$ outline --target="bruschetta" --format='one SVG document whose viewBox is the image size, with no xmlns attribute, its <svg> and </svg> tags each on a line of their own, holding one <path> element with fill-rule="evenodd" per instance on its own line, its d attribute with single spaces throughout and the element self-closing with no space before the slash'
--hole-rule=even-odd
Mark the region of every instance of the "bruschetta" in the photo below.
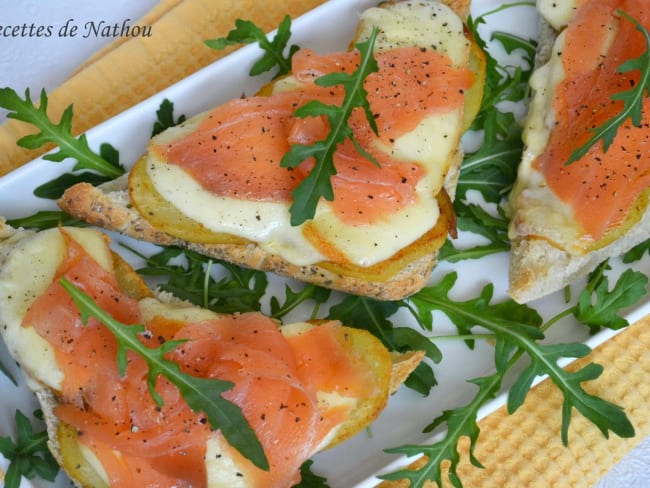
<svg viewBox="0 0 650 488">
<path fill-rule="evenodd" d="M 379 69 L 365 78 L 364 85 L 379 133 L 374 133 L 360 109 L 349 121 L 361 150 L 349 140 L 337 146 L 334 158 L 336 173 L 332 178 L 333 200 L 320 199 L 313 218 L 292 226 L 289 209 L 294 202 L 292 191 L 311 172 L 309 158 L 296 168 L 281 167 L 279 162 L 293 144 L 313 144 L 324 139 L 330 130 L 327 120 L 319 117 L 297 118 L 294 111 L 312 99 L 340 105 L 344 92 L 341 86 L 321 87 L 314 82 L 319 76 L 339 70 L 351 73 L 359 63 L 358 50 L 325 54 L 302 48 L 292 56 L 292 73 L 264 87 L 257 95 L 234 100 L 195 116 L 151 139 L 146 154 L 133 166 L 127 178 L 100 189 L 84 183 L 69 188 L 58 203 L 67 213 L 92 223 L 161 245 L 174 244 L 217 258 L 346 292 L 383 299 L 400 299 L 425 286 L 440 247 L 455 230 L 455 217 L 451 203 L 462 157 L 460 139 L 479 109 L 486 67 L 483 54 L 464 26 L 470 1 L 388 1 L 362 12 L 353 44 L 367 40 L 374 27 L 378 31 L 373 50 Z"/>
<path fill-rule="evenodd" d="M 260 313 L 218 314 L 151 291 L 128 264 L 110 250 L 107 237 L 96 230 L 62 227 L 39 232 L 14 230 L 0 221 L 0 331 L 9 351 L 20 366 L 28 385 L 38 396 L 47 420 L 51 451 L 74 482 L 81 487 L 187 486 L 198 487 L 291 487 L 300 480 L 300 466 L 314 453 L 343 441 L 368 425 L 382 410 L 391 394 L 422 359 L 421 352 L 393 355 L 372 335 L 362 330 L 345 327 L 338 322 L 279 324 Z M 91 318 L 84 326 L 80 312 L 61 282 L 63 277 L 94 300 L 101 308 L 125 325 L 144 324 L 141 342 L 151 348 L 170 341 L 182 341 L 165 356 L 190 375 L 232 382 L 233 386 L 222 396 L 239 407 L 262 446 L 271 469 L 264 470 L 254 465 L 206 422 L 206 416 L 191 409 L 178 388 L 160 376 L 154 389 L 163 401 L 160 406 L 147 387 L 147 363 L 129 351 L 124 372 L 118 366 L 116 337 L 101 321 Z"/>
<path fill-rule="evenodd" d="M 647 143 L 650 103 L 644 88 L 640 102 L 642 117 L 638 126 L 625 111 L 625 102 L 620 96 L 641 82 L 639 69 L 620 70 L 624 63 L 640 56 L 649 47 L 632 19 L 650 30 L 650 15 L 645 1 L 594 0 L 556 2 L 541 0 L 536 3 L 546 23 L 540 46 L 547 56 L 530 79 L 534 94 L 524 129 L 525 148 L 516 183 L 510 197 L 511 220 L 510 233 L 512 248 L 510 270 L 510 294 L 518 302 L 528 302 L 562 288 L 587 274 L 605 259 L 619 255 L 647 239 L 650 234 L 650 212 L 648 208 L 648 189 L 650 185 L 650 147 Z M 625 118 L 609 145 L 602 138 L 591 140 L 597 131 L 616 118 Z M 588 148 L 585 154 L 574 159 L 573 153 L 583 147 Z"/>
</svg>

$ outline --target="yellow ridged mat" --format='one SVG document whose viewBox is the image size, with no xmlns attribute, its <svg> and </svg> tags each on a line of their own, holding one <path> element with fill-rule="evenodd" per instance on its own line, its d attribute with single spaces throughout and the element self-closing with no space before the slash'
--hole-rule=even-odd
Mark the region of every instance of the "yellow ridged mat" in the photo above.
<svg viewBox="0 0 650 488">
<path fill-rule="evenodd" d="M 608 439 L 590 422 L 574 409 L 569 432 L 569 445 L 565 448 L 560 440 L 562 395 L 550 380 L 543 381 L 530 391 L 524 404 L 513 414 L 509 416 L 504 406 L 479 422 L 480 436 L 473 455 L 483 464 L 484 469 L 474 467 L 468 459 L 469 441 L 465 438 L 459 449 L 461 460 L 457 472 L 465 488 L 590 488 L 633 448 L 650 433 L 650 343 L 650 317 L 646 316 L 594 350 L 591 354 L 572 363 L 567 369 L 574 371 L 593 361 L 604 366 L 604 372 L 597 380 L 584 384 L 585 390 L 623 407 L 636 432 L 635 438 L 623 439 L 611 433 Z M 407 488 L 407 482 L 383 482 L 378 488 Z M 444 487 L 452 487 L 443 470 Z M 428 483 L 428 487 L 434 488 L 436 483 Z M 417 467 L 421 463 L 415 462 L 412 466 Z"/>
</svg>

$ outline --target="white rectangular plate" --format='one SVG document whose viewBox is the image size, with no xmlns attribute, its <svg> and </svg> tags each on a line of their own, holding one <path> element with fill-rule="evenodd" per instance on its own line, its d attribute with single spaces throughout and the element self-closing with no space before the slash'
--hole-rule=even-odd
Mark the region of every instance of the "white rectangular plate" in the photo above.
<svg viewBox="0 0 650 488">
<path fill-rule="evenodd" d="M 434 368 L 439 384 L 426 399 L 404 388 L 391 398 L 388 407 L 370 428 L 344 444 L 316 456 L 314 471 L 327 477 L 332 487 L 372 486 L 379 481 L 374 475 L 391 471 L 405 464 L 406 460 L 389 456 L 384 449 L 408 443 L 430 443 L 440 432 L 424 435 L 421 430 L 443 411 L 463 405 L 471 399 L 476 388 L 465 380 L 485 375 L 493 370 L 493 348 L 485 343 L 479 343 L 473 352 L 462 343 L 456 341 L 439 344 L 445 359 Z M 91 147 L 97 148 L 100 143 L 108 142 L 119 149 L 121 162 L 130 166 L 144 151 L 160 103 L 165 97 L 175 103 L 175 114 L 191 115 L 244 93 L 253 93 L 265 80 L 248 78 L 247 71 L 260 52 L 253 46 L 248 46 L 197 73 L 91 130 L 87 134 Z M 292 42 L 324 52 L 345 49 L 355 30 L 359 11 L 376 4 L 376 0 L 333 0 L 294 21 Z M 0 179 L 0 214 L 8 218 L 27 216 L 38 210 L 55 208 L 52 202 L 34 198 L 31 191 L 38 185 L 68 170 L 72 164 L 67 162 L 58 164 L 38 159 Z M 430 280 L 434 283 L 451 270 L 458 271 L 459 280 L 451 293 L 456 299 L 474 298 L 487 283 L 494 283 L 494 301 L 506 299 L 508 255 L 504 253 L 479 260 L 462 262 L 455 265 L 443 263 L 436 268 Z M 13 420 L 15 408 L 29 414 L 37 407 L 34 398 L 22 384 L 16 389 L 4 376 L 0 378 L 0 435 L 13 435 Z M 506 13 L 489 17 L 488 29 L 504 30 L 526 38 L 536 31 L 536 17 L 532 8 L 515 8 Z M 568 320 L 550 330 L 548 341 L 584 341 L 593 347 L 613 336 L 616 332 L 606 331 L 590 338 L 585 328 Z M 566 307 L 560 293 L 534 303 L 534 307 L 547 319 Z M 435 335 L 454 334 L 456 329 L 445 317 L 435 315 Z M 475 0 L 473 14 L 484 13 L 503 2 L 493 0 Z M 501 395 L 482 409 L 480 415 L 484 416 L 505 403 L 505 396 Z M 627 313 L 628 320 L 634 321 L 650 311 L 647 306 L 642 305 Z M 40 481 L 33 481 L 32 486 L 69 486 L 64 476 L 60 476 L 55 485 Z M 405 315 L 393 318 L 395 323 L 414 325 L 412 319 Z M 273 278 L 271 291 L 284 289 L 284 280 Z M 472 236 L 464 235 L 454 244 L 459 247 L 470 244 Z M 13 363 L 2 345 L 0 356 L 4 365 Z M 111 234 L 115 242 L 125 241 L 134 246 L 133 241 Z M 140 250 L 153 250 L 152 246 L 137 244 Z"/>
</svg>

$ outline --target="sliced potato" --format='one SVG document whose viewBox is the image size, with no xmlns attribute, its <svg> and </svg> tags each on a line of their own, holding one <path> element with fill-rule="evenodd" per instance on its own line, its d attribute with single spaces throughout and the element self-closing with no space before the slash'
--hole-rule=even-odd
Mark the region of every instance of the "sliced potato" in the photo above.
<svg viewBox="0 0 650 488">
<path fill-rule="evenodd" d="M 202 244 L 244 244 L 250 242 L 243 238 L 229 234 L 214 232 L 181 212 L 164 198 L 155 188 L 147 172 L 146 155 L 139 159 L 129 173 L 129 194 L 131 201 L 139 213 L 156 228 L 169 234 L 187 241 Z"/>
</svg>

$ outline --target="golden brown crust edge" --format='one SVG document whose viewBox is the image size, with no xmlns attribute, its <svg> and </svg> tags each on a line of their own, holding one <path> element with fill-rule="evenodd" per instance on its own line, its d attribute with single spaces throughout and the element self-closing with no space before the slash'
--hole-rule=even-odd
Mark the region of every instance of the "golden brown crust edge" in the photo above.
<svg viewBox="0 0 650 488">
<path fill-rule="evenodd" d="M 623 237 L 606 246 L 583 255 L 572 255 L 552 245 L 544 239 L 536 238 L 530 236 L 514 239 L 511 244 L 510 263 L 510 277 L 509 294 L 516 302 L 525 303 L 541 298 L 566 286 L 585 276 L 607 258 L 619 256 L 638 244 L 646 240 L 650 234 L 650 206 L 644 213 L 640 221 L 633 226 Z"/>
<path fill-rule="evenodd" d="M 367 296 L 383 300 L 396 300 L 404 298 L 425 286 L 436 261 L 436 254 L 427 255 L 413 262 L 388 281 L 369 281 L 336 273 L 317 265 L 297 266 L 276 255 L 267 253 L 255 244 L 196 244 L 176 238 L 155 228 L 125 201 L 121 201 L 98 188 L 86 183 L 81 183 L 69 188 L 58 202 L 60 207 L 69 214 L 94 225 L 138 239 L 165 246 L 178 246 L 216 259 L 225 260 L 241 266 L 257 269 L 352 294 Z"/>
</svg>

